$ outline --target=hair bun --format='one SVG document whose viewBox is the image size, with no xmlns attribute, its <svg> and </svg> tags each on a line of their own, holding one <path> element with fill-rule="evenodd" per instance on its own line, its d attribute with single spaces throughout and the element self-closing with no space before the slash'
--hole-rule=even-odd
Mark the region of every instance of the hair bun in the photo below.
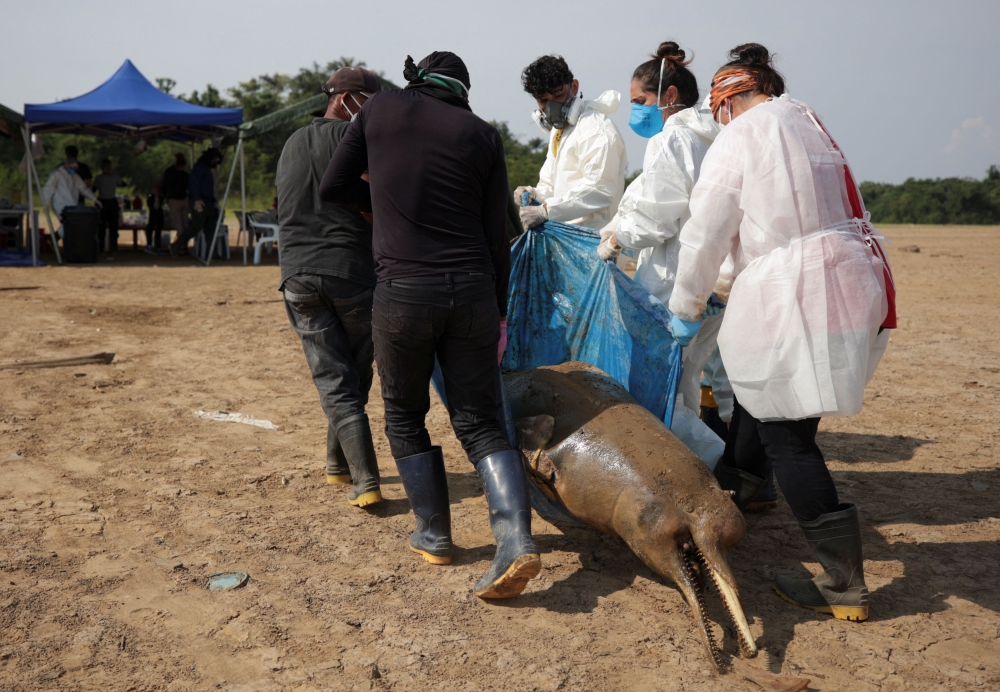
<svg viewBox="0 0 1000 692">
<path fill-rule="evenodd" d="M 692 61 L 685 61 L 686 53 L 676 42 L 671 41 L 667 41 L 660 44 L 652 58 L 659 60 L 665 60 L 670 63 L 675 67 L 680 66 L 685 66 Z"/>
<path fill-rule="evenodd" d="M 730 51 L 729 56 L 731 61 L 748 66 L 770 66 L 771 62 L 771 57 L 768 50 L 760 44 L 756 43 L 746 43 L 738 46 Z"/>
</svg>

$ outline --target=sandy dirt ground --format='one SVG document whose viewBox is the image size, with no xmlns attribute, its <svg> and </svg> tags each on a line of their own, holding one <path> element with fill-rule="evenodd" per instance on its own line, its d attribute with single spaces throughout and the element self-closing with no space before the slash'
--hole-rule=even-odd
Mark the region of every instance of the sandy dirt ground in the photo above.
<svg viewBox="0 0 1000 692">
<path fill-rule="evenodd" d="M 744 665 L 811 679 L 811 690 L 1000 690 L 1000 546 L 1000 474 L 996 420 L 1000 415 L 1000 294 L 994 274 L 1000 263 L 1000 228 L 887 228 L 899 289 L 900 326 L 855 418 L 823 420 L 819 437 L 844 499 L 861 507 L 872 618 L 863 625 L 839 621 L 785 604 L 770 590 L 772 576 L 819 571 L 785 503 L 770 515 L 748 516 L 748 534 L 730 557 L 762 655 L 719 678 L 712 672 L 680 592 L 651 573 L 620 541 L 588 530 L 561 530 L 534 518 L 545 569 L 520 598 L 484 603 L 469 591 L 492 559 L 493 545 L 482 490 L 436 399 L 428 423 L 433 439 L 444 446 L 452 499 L 456 560 L 450 567 L 434 567 L 416 558 L 405 545 L 413 520 L 385 440 L 377 379 L 370 408 L 387 500 L 370 512 L 348 507 L 345 489 L 324 484 L 325 422 L 296 336 L 286 321 L 273 254 L 262 267 L 202 266 L 138 255 L 86 267 L 0 270 L 0 362 L 116 352 L 113 365 L 0 370 L 0 690 L 99 690 L 760 690 L 740 672 Z M 276 423 L 279 431 L 196 418 L 195 409 L 239 411 Z M 208 592 L 205 577 L 225 570 L 246 570 L 250 583 L 234 592 Z M 714 592 L 708 605 L 728 658 L 737 656 L 733 632 Z"/>
</svg>

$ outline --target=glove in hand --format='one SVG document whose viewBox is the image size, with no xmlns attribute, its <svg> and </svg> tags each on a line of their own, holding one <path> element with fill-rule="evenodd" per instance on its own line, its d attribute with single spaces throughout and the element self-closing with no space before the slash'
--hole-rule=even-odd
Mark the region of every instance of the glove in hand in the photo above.
<svg viewBox="0 0 1000 692">
<path fill-rule="evenodd" d="M 670 322 L 671 331 L 675 340 L 679 344 L 685 347 L 689 345 L 692 339 L 698 332 L 702 324 L 702 320 L 695 322 L 690 322 L 673 315 Z"/>
<path fill-rule="evenodd" d="M 613 234 L 601 242 L 597 249 L 598 256 L 603 260 L 612 260 L 618 257 L 621 252 L 621 248 L 612 246 Z"/>
<path fill-rule="evenodd" d="M 527 192 L 529 195 L 528 201 L 529 203 L 536 198 L 536 189 L 530 186 L 520 186 L 515 189 L 513 196 L 515 202 L 518 206 L 522 206 L 523 202 L 523 193 Z"/>
<path fill-rule="evenodd" d="M 702 315 L 703 320 L 711 316 L 719 315 L 725 309 L 726 304 L 723 302 L 713 293 L 710 297 L 707 303 L 706 308 Z"/>
<path fill-rule="evenodd" d="M 520 218 L 525 231 L 542 225 L 548 218 L 546 207 L 543 205 L 541 206 L 525 206 L 520 208 Z"/>
</svg>

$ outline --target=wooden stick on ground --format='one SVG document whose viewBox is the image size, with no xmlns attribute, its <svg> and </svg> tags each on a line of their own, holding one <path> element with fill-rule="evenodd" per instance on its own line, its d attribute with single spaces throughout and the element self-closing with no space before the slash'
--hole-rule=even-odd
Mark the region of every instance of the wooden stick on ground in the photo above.
<svg viewBox="0 0 1000 692">
<path fill-rule="evenodd" d="M 15 363 L 0 364 L 0 370 L 17 369 L 28 369 L 49 368 L 95 364 L 111 364 L 115 356 L 115 353 L 100 353 L 92 355 L 61 359 Z"/>
</svg>

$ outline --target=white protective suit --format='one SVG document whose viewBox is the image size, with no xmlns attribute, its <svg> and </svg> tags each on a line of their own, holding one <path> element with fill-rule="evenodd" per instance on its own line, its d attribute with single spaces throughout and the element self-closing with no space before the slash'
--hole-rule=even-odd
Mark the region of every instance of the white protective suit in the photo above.
<svg viewBox="0 0 1000 692">
<path fill-rule="evenodd" d="M 61 216 L 64 207 L 77 205 L 81 194 L 91 200 L 96 202 L 96 197 L 77 173 L 72 174 L 63 166 L 59 166 L 49 177 L 42 191 L 43 202 L 49 205 L 57 216 Z"/>
<path fill-rule="evenodd" d="M 552 130 L 547 154 L 536 188 L 536 200 L 545 204 L 549 219 L 599 230 L 608 223 L 616 211 L 623 192 L 627 166 L 626 151 L 623 136 L 607 115 L 617 111 L 621 97 L 617 91 L 605 91 L 595 102 L 576 98 L 571 106 L 567 119 L 574 124 L 562 130 Z"/>
<path fill-rule="evenodd" d="M 738 402 L 756 419 L 767 421 L 856 414 L 861 410 L 864 386 L 873 373 L 888 341 L 889 330 L 877 333 L 889 310 L 884 258 L 878 235 L 866 220 L 854 217 L 846 185 L 846 160 L 807 105 L 784 96 L 749 109 L 724 128 L 706 156 L 691 198 L 691 218 L 681 231 L 679 269 L 668 308 L 681 319 L 698 321 L 712 292 L 730 296 L 717 342 Z M 735 259 L 733 269 L 720 276 L 719 269 L 728 253 Z"/>
<path fill-rule="evenodd" d="M 703 104 L 676 113 L 666 120 L 663 130 L 649 140 L 644 157 L 642 173 L 628 187 L 609 227 L 615 229 L 616 240 L 620 247 L 640 250 L 635 280 L 666 306 L 674 286 L 680 248 L 679 233 L 685 222 L 690 218 L 689 201 L 704 158 L 721 127 L 714 119 L 707 98 Z M 700 408 L 700 382 L 703 369 L 714 350 L 722 319 L 721 315 L 707 318 L 701 329 L 683 353 L 683 374 L 678 390 L 686 407 L 698 412 Z"/>
</svg>

